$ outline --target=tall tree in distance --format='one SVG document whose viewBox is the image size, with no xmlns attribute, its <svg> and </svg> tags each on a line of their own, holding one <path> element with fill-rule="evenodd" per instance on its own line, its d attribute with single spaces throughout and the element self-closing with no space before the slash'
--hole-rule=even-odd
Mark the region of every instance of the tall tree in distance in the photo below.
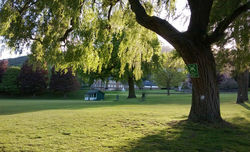
<svg viewBox="0 0 250 152">
<path fill-rule="evenodd" d="M 236 103 L 239 104 L 243 103 L 247 101 L 249 101 L 248 94 L 248 90 L 249 74 L 249 70 L 245 70 L 244 72 L 240 72 L 237 77 L 238 88 L 237 97 Z"/>
<path fill-rule="evenodd" d="M 45 69 L 38 65 L 34 66 L 28 62 L 28 59 L 23 65 L 21 69 L 20 74 L 18 79 L 19 83 L 20 91 L 22 94 L 31 95 L 35 96 L 36 94 L 40 94 L 46 91 L 48 83 L 48 71 Z"/>
<path fill-rule="evenodd" d="M 236 103 L 242 103 L 249 100 L 248 97 L 248 83 L 249 79 L 250 61 L 250 51 L 249 30 L 249 12 L 245 15 L 243 15 L 239 18 L 232 24 L 233 32 L 231 33 L 233 38 L 234 38 L 236 45 L 237 53 L 235 54 L 236 58 L 236 60 L 234 60 L 235 65 L 235 69 L 237 72 L 237 78 L 238 88 L 237 99 Z"/>
<path fill-rule="evenodd" d="M 156 83 L 159 86 L 168 90 L 168 95 L 170 95 L 170 88 L 176 86 L 177 86 L 186 79 L 186 74 L 185 65 L 182 59 L 180 58 L 176 58 L 174 57 L 175 53 L 174 51 L 170 52 L 169 52 L 162 54 L 161 65 L 159 68 L 154 70 L 153 75 L 153 79 Z"/>
<path fill-rule="evenodd" d="M 233 22 L 232 23 L 229 27 L 223 40 L 217 43 L 217 50 L 220 49 L 220 51 L 214 51 L 217 52 L 216 57 L 219 66 L 227 65 L 233 69 L 232 75 L 237 78 L 238 88 L 237 98 L 236 103 L 242 103 L 246 101 L 248 101 L 248 83 L 249 79 L 250 59 L 250 52 L 249 47 L 250 49 L 249 36 L 249 23 L 248 19 L 249 13 L 242 15 Z M 232 46 L 232 48 L 225 48 L 226 43 L 227 44 Z"/>
<path fill-rule="evenodd" d="M 135 87 L 135 81 L 140 80 L 146 71 L 146 67 L 153 66 L 154 61 L 154 57 L 158 55 L 161 49 L 158 39 L 156 34 L 141 26 L 135 21 L 135 16 L 127 5 L 123 11 L 119 10 L 113 13 L 113 15 L 110 19 L 110 23 L 113 30 L 118 33 L 121 33 L 116 40 L 117 42 L 112 41 L 117 45 L 117 48 L 114 44 L 114 49 L 118 49 L 118 54 L 117 54 L 120 65 L 119 69 L 115 71 L 119 71 L 119 77 L 123 79 L 127 80 L 129 88 L 128 98 L 136 98 L 135 90 L 134 85 Z M 148 11 L 152 13 L 152 8 L 148 7 Z M 119 16 L 123 16 L 122 20 Z"/>
<path fill-rule="evenodd" d="M 80 83 L 78 81 L 77 77 L 73 75 L 72 71 L 69 67 L 66 72 L 66 70 L 62 70 L 56 71 L 55 68 L 53 68 L 50 80 L 49 88 L 52 92 L 63 93 L 65 98 L 67 96 L 65 95 L 69 92 L 75 91 L 80 89 Z"/>
<path fill-rule="evenodd" d="M 135 87 L 135 81 L 140 80 L 145 72 L 145 68 L 153 65 L 155 57 L 159 54 L 161 47 L 156 34 L 139 25 L 136 21 L 134 17 L 135 16 L 128 6 L 126 6 L 123 11 L 117 10 L 113 12 L 114 15 L 109 18 L 110 24 L 110 32 L 112 35 L 111 44 L 112 42 L 112 48 L 110 51 L 110 57 L 108 61 L 104 63 L 100 71 L 92 72 L 91 77 L 97 79 L 105 80 L 110 77 L 117 81 L 126 81 L 129 87 L 128 90 L 128 98 L 136 98 Z M 109 49 L 108 47 L 104 49 Z"/>
<path fill-rule="evenodd" d="M 8 65 L 8 60 L 1 60 L 0 63 L 0 84 L 2 81 L 3 74 L 6 72 Z"/>
</svg>

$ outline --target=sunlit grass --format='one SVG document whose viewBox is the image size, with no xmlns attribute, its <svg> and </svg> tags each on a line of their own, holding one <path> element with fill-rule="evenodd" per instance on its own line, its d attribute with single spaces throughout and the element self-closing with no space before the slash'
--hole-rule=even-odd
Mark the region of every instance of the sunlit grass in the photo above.
<svg viewBox="0 0 250 152">
<path fill-rule="evenodd" d="M 113 152 L 134 151 L 143 152 L 166 151 L 244 151 L 248 152 L 250 149 L 250 116 L 249 103 L 242 105 L 235 104 L 236 94 L 221 94 L 221 110 L 223 118 L 231 124 L 208 125 L 206 124 L 195 124 L 186 121 L 190 108 L 191 95 L 150 95 L 146 96 L 146 100 L 143 103 L 140 98 L 131 100 L 126 98 L 126 94 L 122 93 L 120 95 L 119 101 L 115 101 L 117 92 L 111 94 L 106 93 L 105 101 L 95 102 L 87 102 L 82 100 L 72 99 L 63 99 L 59 100 L 45 99 L 0 99 L 0 151 L 6 151 L 10 152 L 17 151 L 58 151 Z"/>
</svg>

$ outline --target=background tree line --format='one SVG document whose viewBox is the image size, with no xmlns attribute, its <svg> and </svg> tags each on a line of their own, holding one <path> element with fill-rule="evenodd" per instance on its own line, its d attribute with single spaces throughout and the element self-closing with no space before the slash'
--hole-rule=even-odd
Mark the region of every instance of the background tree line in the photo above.
<svg viewBox="0 0 250 152">
<path fill-rule="evenodd" d="M 54 67 L 49 70 L 38 64 L 33 64 L 26 60 L 24 64 L 20 67 L 16 66 L 8 66 L 8 60 L 2 60 L 0 63 L 0 93 L 6 95 L 30 95 L 34 96 L 42 94 L 48 91 L 59 93 L 66 95 L 66 93 L 80 89 L 80 84 L 76 76 L 73 74 L 71 69 L 69 67 L 66 72 L 66 70 L 60 70 L 56 71 Z"/>
</svg>

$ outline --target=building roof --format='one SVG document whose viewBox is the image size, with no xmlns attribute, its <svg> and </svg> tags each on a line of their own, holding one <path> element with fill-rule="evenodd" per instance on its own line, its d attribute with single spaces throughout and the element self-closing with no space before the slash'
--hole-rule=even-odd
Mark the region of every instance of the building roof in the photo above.
<svg viewBox="0 0 250 152">
<path fill-rule="evenodd" d="M 158 86 L 152 82 L 153 81 L 146 80 L 144 82 L 143 80 L 143 85 L 146 86 Z"/>
<path fill-rule="evenodd" d="M 89 94 L 100 93 L 104 94 L 105 93 L 99 90 L 90 90 L 85 94 Z"/>
</svg>

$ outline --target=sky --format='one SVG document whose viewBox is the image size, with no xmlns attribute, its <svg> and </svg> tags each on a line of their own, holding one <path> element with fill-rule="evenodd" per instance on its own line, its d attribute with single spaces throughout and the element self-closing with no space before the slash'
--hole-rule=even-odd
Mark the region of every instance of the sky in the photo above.
<svg viewBox="0 0 250 152">
<path fill-rule="evenodd" d="M 5 44 L 1 43 L 0 44 L 0 60 L 4 59 L 13 58 L 19 57 L 21 56 L 25 56 L 29 54 L 29 51 L 24 51 L 22 54 L 16 53 L 12 50 L 8 48 Z"/>
<path fill-rule="evenodd" d="M 177 8 L 176 13 L 177 15 L 181 14 L 181 16 L 176 19 L 171 18 L 167 20 L 170 24 L 174 26 L 175 28 L 181 32 L 183 32 L 187 30 L 189 23 L 189 21 L 191 14 L 190 10 L 186 8 L 187 2 L 187 0 L 176 0 L 176 10 Z M 166 40 L 159 36 L 158 36 L 160 41 L 161 41 L 163 46 L 167 46 L 171 48 L 173 48 L 173 46 L 166 41 Z M 163 12 L 160 17 L 163 18 L 166 16 L 166 12 Z"/>
<path fill-rule="evenodd" d="M 189 10 L 188 9 L 184 9 L 187 3 L 187 1 L 185 0 L 176 0 L 176 9 L 177 9 L 176 13 L 179 14 L 183 14 L 182 16 L 174 20 L 171 18 L 167 20 L 178 30 L 182 32 L 187 30 L 188 24 L 189 24 L 189 20 L 185 21 L 190 15 L 191 14 Z M 0 36 L 0 60 L 9 58 L 13 58 L 27 55 L 28 53 L 29 55 L 29 50 L 23 50 L 23 53 L 21 54 L 17 54 L 9 49 L 5 44 L 1 43 L 1 39 L 2 39 Z M 166 46 L 169 48 L 173 48 L 168 42 L 159 36 L 159 40 L 161 41 L 162 46 Z M 166 12 L 162 12 L 161 16 L 159 17 L 163 18 L 166 16 Z"/>
</svg>

